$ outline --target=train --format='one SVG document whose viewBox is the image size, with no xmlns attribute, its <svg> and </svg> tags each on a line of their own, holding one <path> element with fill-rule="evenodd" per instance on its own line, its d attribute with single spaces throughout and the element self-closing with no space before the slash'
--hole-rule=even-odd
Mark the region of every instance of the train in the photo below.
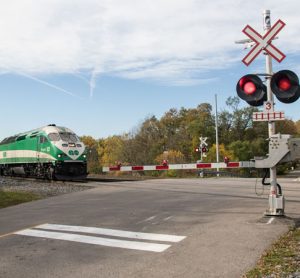
<svg viewBox="0 0 300 278">
<path fill-rule="evenodd" d="M 52 180 L 81 180 L 87 178 L 87 155 L 85 145 L 73 131 L 68 128 L 50 124 L 46 126 L 5 138 L 0 143 L 0 175 L 5 176 L 19 176 L 41 178 Z"/>
</svg>

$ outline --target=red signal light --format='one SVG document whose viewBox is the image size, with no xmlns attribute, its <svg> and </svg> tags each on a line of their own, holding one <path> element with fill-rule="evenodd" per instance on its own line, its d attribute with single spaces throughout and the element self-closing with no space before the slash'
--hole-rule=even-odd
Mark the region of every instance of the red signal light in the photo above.
<svg viewBox="0 0 300 278">
<path fill-rule="evenodd" d="M 299 79 L 297 75 L 293 72 L 289 70 L 281 70 L 273 75 L 271 79 L 271 88 L 273 93 L 274 93 L 278 100 L 284 103 L 290 103 L 294 102 L 299 99 L 300 95 L 300 90 Z"/>
<path fill-rule="evenodd" d="M 244 86 L 244 91 L 247 95 L 251 95 L 256 91 L 256 87 L 254 83 L 249 81 L 250 82 L 247 82 Z"/>
<path fill-rule="evenodd" d="M 289 79 L 285 77 L 283 78 L 279 80 L 278 79 L 278 84 L 277 84 L 279 88 L 280 89 L 284 91 L 286 91 L 290 89 L 291 87 L 291 83 Z"/>
<path fill-rule="evenodd" d="M 240 79 L 239 83 L 241 90 L 243 90 L 247 95 L 251 95 L 256 91 L 256 87 L 254 83 L 247 77 L 244 77 Z"/>
<path fill-rule="evenodd" d="M 238 96 L 252 106 L 258 106 L 263 105 L 264 100 L 267 100 L 266 87 L 258 76 L 253 74 L 249 74 L 244 76 L 239 80 L 237 84 L 236 89 Z"/>
</svg>

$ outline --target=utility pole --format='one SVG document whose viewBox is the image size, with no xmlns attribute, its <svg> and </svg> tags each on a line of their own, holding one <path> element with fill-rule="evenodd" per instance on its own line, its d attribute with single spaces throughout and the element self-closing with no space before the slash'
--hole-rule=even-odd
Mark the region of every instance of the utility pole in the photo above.
<svg viewBox="0 0 300 278">
<path fill-rule="evenodd" d="M 217 99 L 217 94 L 215 94 L 215 127 L 216 143 L 216 158 L 218 164 L 219 162 L 219 149 L 218 132 L 218 116 Z M 217 169 L 217 176 L 219 176 L 219 166 Z"/>
</svg>

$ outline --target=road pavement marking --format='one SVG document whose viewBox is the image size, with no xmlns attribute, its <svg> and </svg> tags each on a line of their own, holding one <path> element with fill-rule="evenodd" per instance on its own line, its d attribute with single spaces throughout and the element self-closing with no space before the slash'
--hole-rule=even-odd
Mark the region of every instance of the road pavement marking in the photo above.
<svg viewBox="0 0 300 278">
<path fill-rule="evenodd" d="M 267 224 L 271 224 L 273 222 L 275 218 L 273 217 L 268 220 Z"/>
<path fill-rule="evenodd" d="M 150 240 L 161 241 L 178 242 L 184 239 L 186 236 L 179 236 L 163 234 L 141 233 L 126 231 L 92 227 L 74 226 L 51 224 L 42 224 L 29 229 L 14 232 L 13 234 L 18 235 L 46 238 L 70 241 L 98 245 L 138 250 L 157 252 L 162 252 L 169 248 L 171 245 L 166 244 L 137 241 L 133 241 L 93 236 L 69 233 L 64 232 L 76 232 L 109 236 L 116 237 L 122 237 L 139 240 Z M 55 230 L 53 231 L 47 231 L 49 230 Z"/>
<path fill-rule="evenodd" d="M 144 220 L 145 221 L 150 221 L 156 218 L 156 215 L 155 215 L 153 216 L 152 216 Z"/>
<path fill-rule="evenodd" d="M 101 228 L 92 227 L 76 226 L 63 225 L 53 224 L 45 224 L 34 227 L 36 228 L 50 230 L 62 231 L 77 232 L 95 234 L 111 236 L 118 237 L 122 237 L 134 239 L 149 240 L 159 241 L 174 242 L 178 242 L 184 239 L 186 236 L 180 236 L 164 234 L 147 233 L 135 232 L 120 230 Z"/>
<path fill-rule="evenodd" d="M 141 221 L 137 222 L 137 224 L 150 221 L 156 218 L 158 216 L 155 215 L 150 217 L 149 217 Z"/>
<path fill-rule="evenodd" d="M 24 229 L 23 227 L 23 229 L 8 233 L 0 235 L 0 239 L 1 238 L 12 235 L 18 232 L 19 231 L 23 231 Z M 35 228 L 39 225 L 34 225 L 36 226 L 31 226 L 25 229 L 30 229 Z"/>
<path fill-rule="evenodd" d="M 20 235 L 37 237 L 54 239 L 70 241 L 84 243 L 98 245 L 112 247 L 117 247 L 121 248 L 138 250 L 147 251 L 158 252 L 162 252 L 169 248 L 171 245 L 142 242 L 130 241 L 113 239 L 89 236 L 74 234 L 58 232 L 51 232 L 39 230 L 29 229 L 21 231 L 14 233 Z"/>
</svg>

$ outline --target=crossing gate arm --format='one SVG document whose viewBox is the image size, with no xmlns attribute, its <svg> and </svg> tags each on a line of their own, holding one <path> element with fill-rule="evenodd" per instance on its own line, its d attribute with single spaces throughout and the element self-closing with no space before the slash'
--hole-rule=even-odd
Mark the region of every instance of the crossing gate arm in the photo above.
<svg viewBox="0 0 300 278">
<path fill-rule="evenodd" d="M 124 172 L 141 171 L 151 171 L 174 170 L 182 170 L 205 169 L 214 169 L 218 168 L 220 169 L 243 168 L 254 168 L 255 163 L 251 161 L 242 161 L 238 162 L 220 163 L 200 163 L 180 164 L 158 165 L 133 166 L 117 166 L 103 167 L 103 172 L 109 172 L 120 171 Z"/>
</svg>

